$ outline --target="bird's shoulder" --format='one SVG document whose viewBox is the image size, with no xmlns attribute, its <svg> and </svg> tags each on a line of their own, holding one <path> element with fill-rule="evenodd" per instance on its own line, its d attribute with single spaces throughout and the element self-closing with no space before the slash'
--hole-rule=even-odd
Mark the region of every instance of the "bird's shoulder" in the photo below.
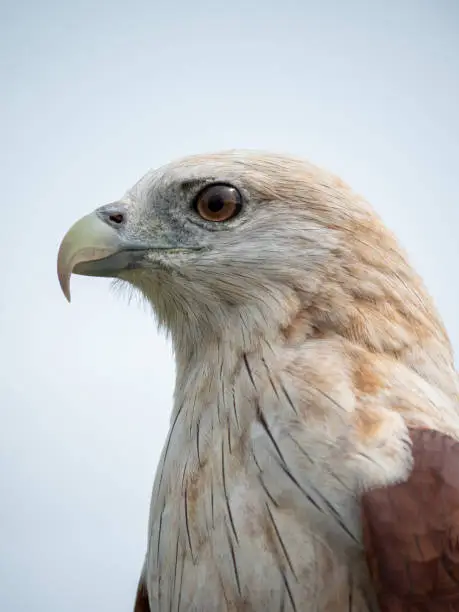
<svg viewBox="0 0 459 612">
<path fill-rule="evenodd" d="M 362 498 L 362 511 L 365 547 L 370 569 L 383 610 L 459 610 L 459 442 L 451 436 L 433 430 L 421 428 L 410 428 L 410 436 L 412 443 L 413 468 L 408 479 L 403 482 L 373 489 L 365 493 Z"/>
<path fill-rule="evenodd" d="M 151 612 L 146 582 L 146 564 L 144 563 L 138 583 L 137 588 L 134 604 L 133 612 Z"/>
</svg>

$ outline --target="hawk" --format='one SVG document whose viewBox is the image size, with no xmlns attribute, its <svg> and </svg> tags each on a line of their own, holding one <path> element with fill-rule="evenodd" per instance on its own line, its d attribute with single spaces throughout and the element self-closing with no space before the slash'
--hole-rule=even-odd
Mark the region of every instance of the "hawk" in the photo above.
<svg viewBox="0 0 459 612">
<path fill-rule="evenodd" d="M 158 321 L 170 335 L 176 359 L 176 381 L 170 428 L 156 473 L 151 504 L 146 554 L 137 592 L 135 612 L 184 611 L 317 612 L 422 611 L 459 610 L 459 387 L 450 341 L 429 294 L 397 242 L 367 202 L 336 177 L 300 159 L 254 151 L 235 151 L 188 157 L 149 172 L 117 202 L 103 206 L 77 222 L 64 237 L 58 255 L 58 278 L 68 300 L 71 273 L 114 278 L 133 286 L 151 303 Z"/>
</svg>

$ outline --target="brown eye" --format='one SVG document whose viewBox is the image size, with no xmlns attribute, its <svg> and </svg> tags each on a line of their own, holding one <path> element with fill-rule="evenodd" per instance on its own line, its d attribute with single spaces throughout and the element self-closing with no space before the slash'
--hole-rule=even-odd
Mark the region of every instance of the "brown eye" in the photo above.
<svg viewBox="0 0 459 612">
<path fill-rule="evenodd" d="M 205 188 L 199 193 L 195 202 L 195 209 L 200 216 L 207 221 L 220 222 L 226 221 L 237 215 L 240 211 L 242 207 L 242 199 L 238 190 L 230 185 L 219 184 L 215 184 Z"/>
</svg>

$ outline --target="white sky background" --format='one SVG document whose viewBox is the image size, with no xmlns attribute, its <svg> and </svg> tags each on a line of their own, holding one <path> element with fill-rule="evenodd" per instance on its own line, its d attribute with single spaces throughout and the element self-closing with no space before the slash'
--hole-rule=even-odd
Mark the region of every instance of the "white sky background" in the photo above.
<svg viewBox="0 0 459 612">
<path fill-rule="evenodd" d="M 72 306 L 61 296 L 55 272 L 57 246 L 69 226 L 82 214 L 118 198 L 147 170 L 184 154 L 236 147 L 262 148 L 301 155 L 334 171 L 369 199 L 400 238 L 435 297 L 456 348 L 459 344 L 458 296 L 459 164 L 459 3 L 455 0 L 308 1 L 200 2 L 139 0 L 102 2 L 26 1 L 2 3 L 0 40 L 2 232 L 0 242 L 0 610 L 7 612 L 127 612 L 131 607 L 145 548 L 150 492 L 168 422 L 174 375 L 170 349 L 147 312 L 110 292 L 108 280 L 74 277 Z"/>
</svg>

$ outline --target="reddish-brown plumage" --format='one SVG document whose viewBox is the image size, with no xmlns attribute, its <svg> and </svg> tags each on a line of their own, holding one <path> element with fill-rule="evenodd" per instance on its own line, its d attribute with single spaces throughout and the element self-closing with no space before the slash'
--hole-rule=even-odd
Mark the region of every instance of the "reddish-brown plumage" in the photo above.
<svg viewBox="0 0 459 612">
<path fill-rule="evenodd" d="M 143 572 L 138 585 L 136 596 L 134 608 L 134 612 L 151 612 L 150 606 L 149 604 L 148 595 L 144 578 Z"/>
<path fill-rule="evenodd" d="M 450 437 L 435 431 L 424 429 L 411 429 L 411 434 L 414 464 L 410 478 L 404 483 L 372 490 L 363 495 L 362 507 L 364 538 L 368 562 L 378 595 L 382 612 L 459 612 L 459 443 Z"/>
</svg>

